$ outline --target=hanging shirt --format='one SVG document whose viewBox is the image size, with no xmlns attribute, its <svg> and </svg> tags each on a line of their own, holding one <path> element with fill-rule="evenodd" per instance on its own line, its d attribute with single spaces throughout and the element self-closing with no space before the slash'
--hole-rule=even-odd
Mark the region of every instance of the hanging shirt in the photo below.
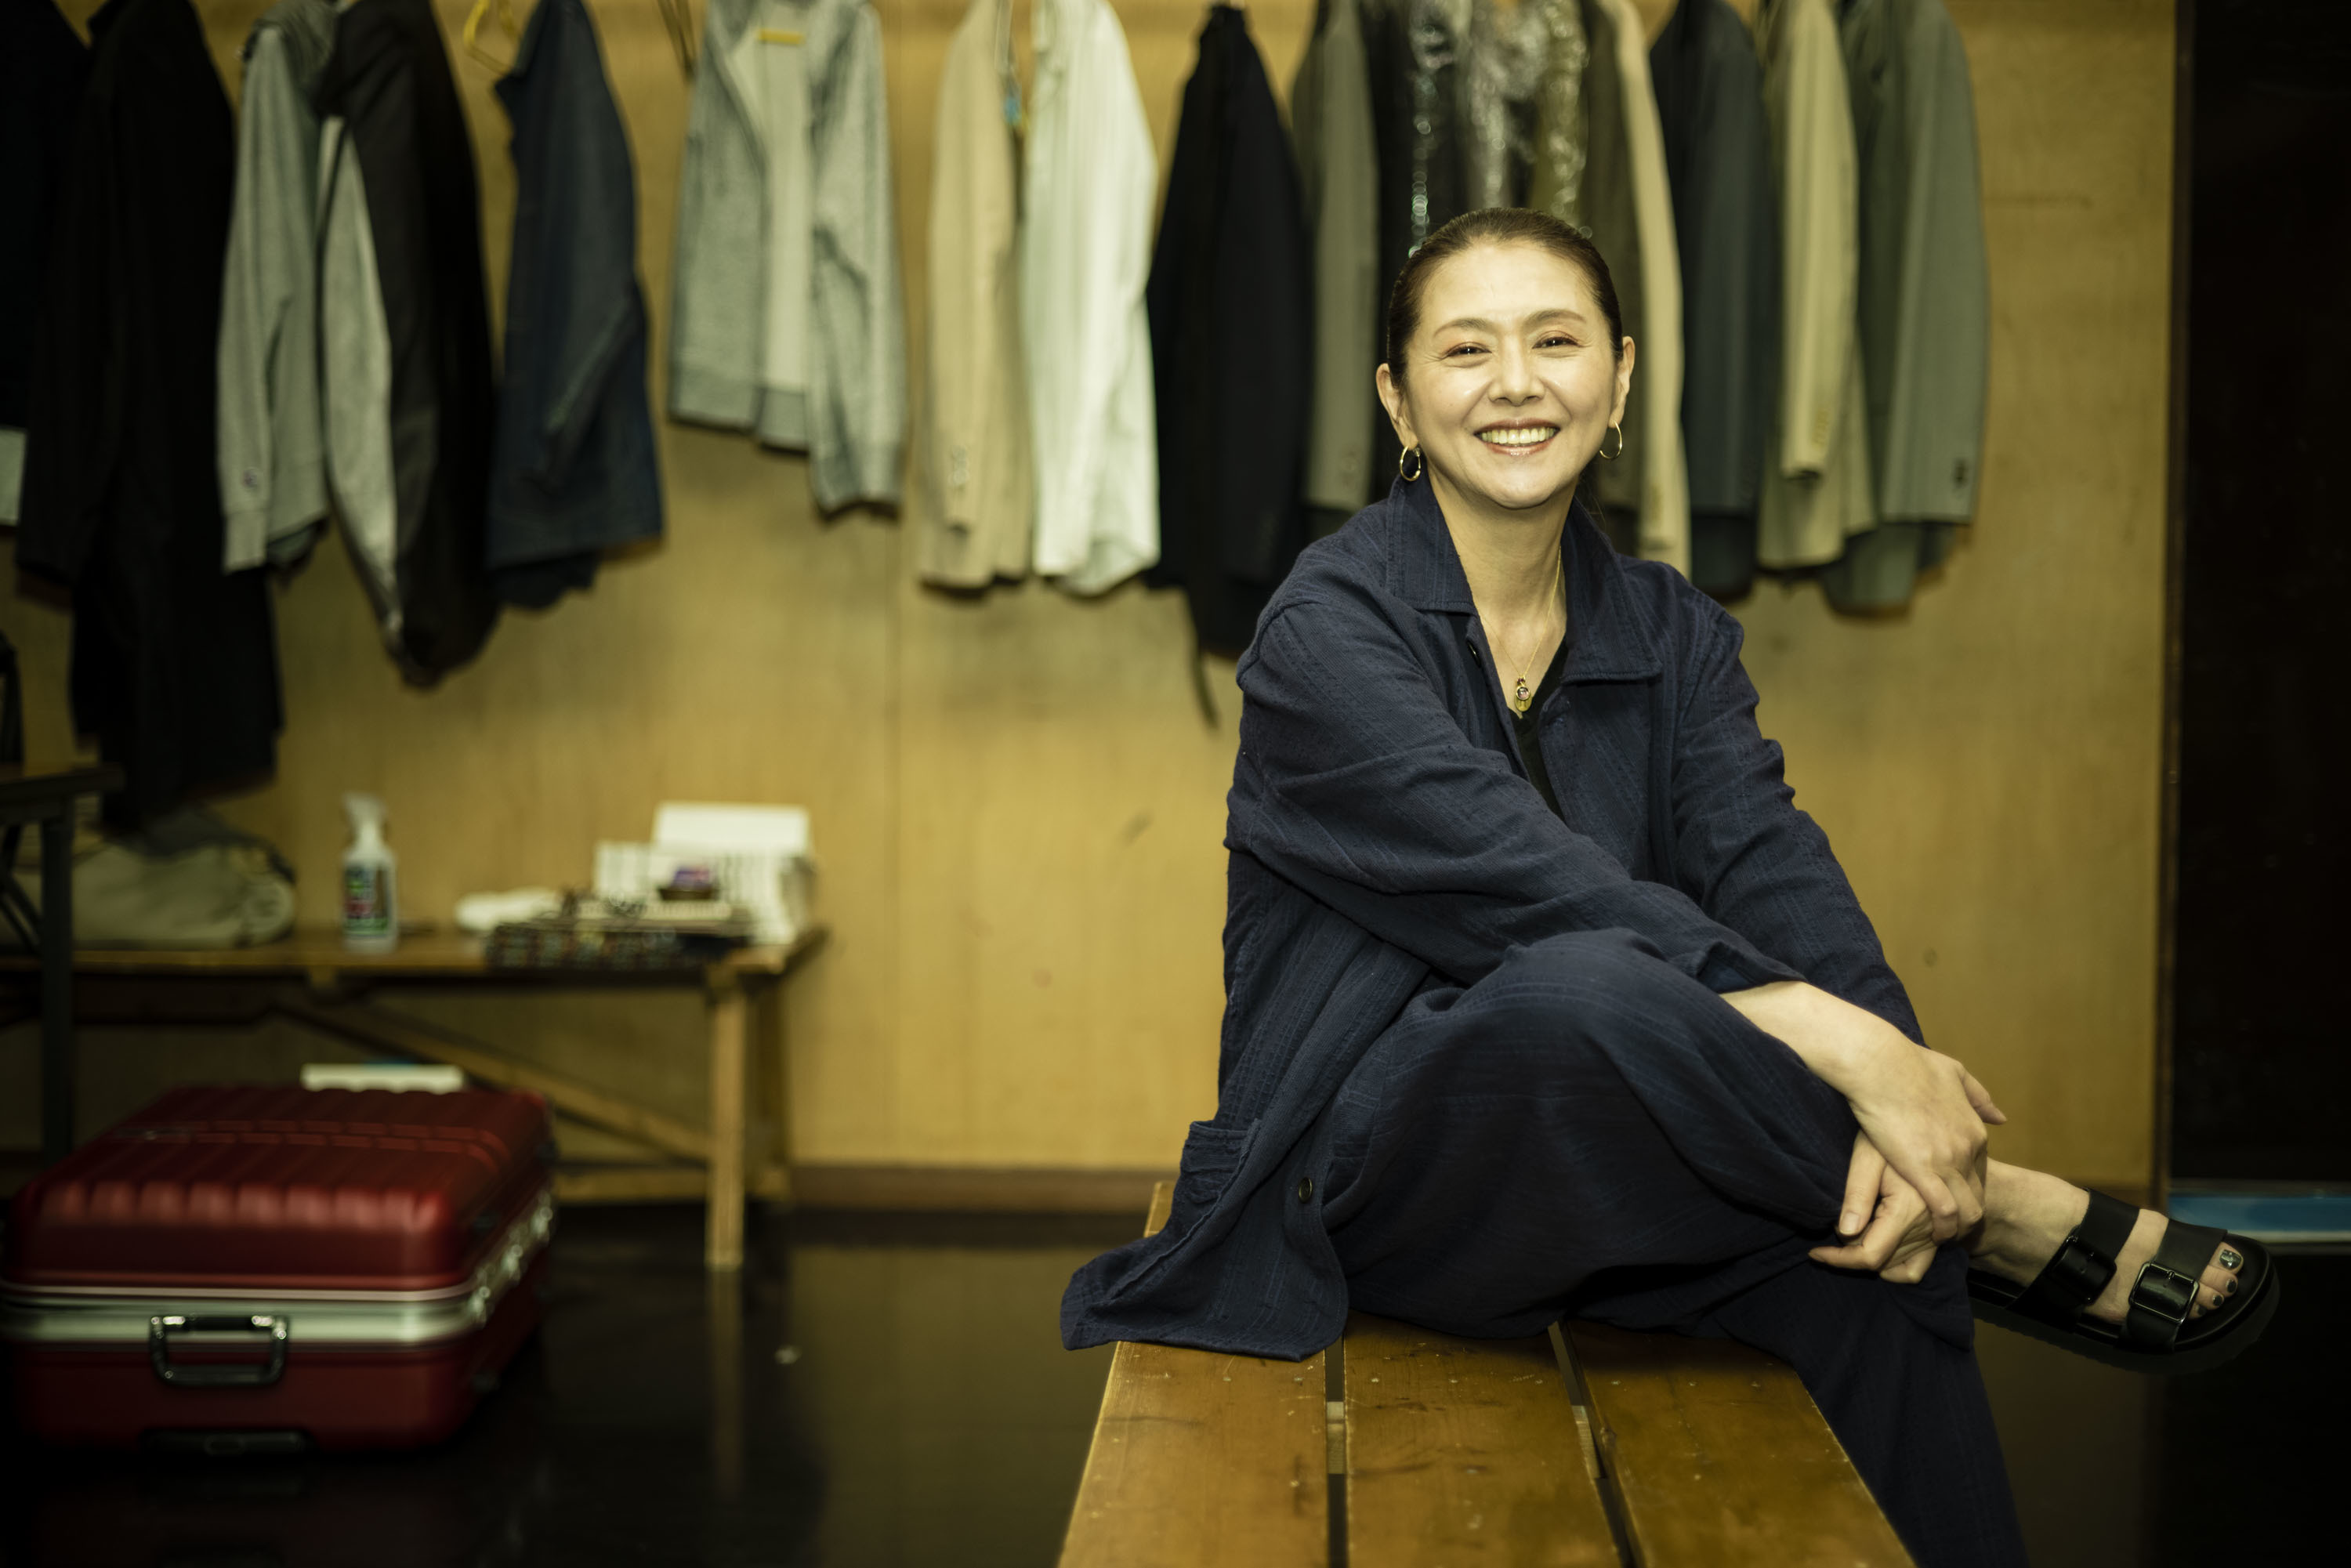
<svg viewBox="0 0 2351 1568">
<path fill-rule="evenodd" d="M 928 235 L 927 384 L 916 448 L 925 501 L 915 534 L 917 572 L 925 581 L 972 589 L 1029 572 L 1034 493 L 1028 382 L 1021 348 L 1019 268 L 1019 149 L 1013 119 L 1019 112 L 1019 84 L 1009 76 L 1009 0 L 972 0 L 950 41 L 942 73 L 934 144 Z"/>
<path fill-rule="evenodd" d="M 1327 532 L 1373 498 L 1372 435 L 1381 413 L 1374 387 L 1385 301 L 1379 268 L 1379 176 L 1367 59 L 1356 0 L 1330 0 L 1301 62 L 1290 93 L 1293 141 L 1313 255 L 1314 363 L 1304 492 L 1308 506 L 1322 516 L 1310 519 L 1310 530 Z"/>
<path fill-rule="evenodd" d="M 1761 567 L 1784 570 L 1817 566 L 1840 557 L 1849 536 L 1869 529 L 1876 520 L 1855 315 L 1858 260 L 1858 175 L 1845 68 L 1830 0 L 1765 0 L 1758 14 L 1758 44 L 1765 63 L 1765 99 L 1781 203 L 1782 329 L 1771 447 L 1763 478 L 1756 554 Z"/>
<path fill-rule="evenodd" d="M 282 718 L 268 589 L 261 572 L 223 573 L 224 528 L 214 445 L 218 331 L 236 147 L 229 107 L 190 0 L 110 0 L 91 17 L 92 67 L 81 101 L 36 329 L 16 562 L 70 587 L 74 599 L 70 686 L 74 721 L 127 776 L 108 811 L 126 824 L 156 815 L 200 791 L 267 775 Z"/>
<path fill-rule="evenodd" d="M 1681 0 L 1651 48 L 1649 58 L 1670 183 L 1684 305 L 1685 377 L 1680 413 L 1688 474 L 1693 581 L 1711 593 L 1741 593 L 1750 585 L 1755 566 L 1757 514 L 1780 334 L 1780 247 L 1761 68 L 1748 27 L 1723 0 Z"/>
<path fill-rule="evenodd" d="M 218 357 L 218 468 L 225 528 L 225 570 L 299 560 L 311 549 L 328 511 L 319 371 L 317 242 L 320 127 L 310 99 L 332 47 L 336 15 L 330 0 L 281 0 L 257 22 L 246 46 L 235 201 L 225 264 Z"/>
<path fill-rule="evenodd" d="M 1687 573 L 1689 569 L 1689 506 L 1680 415 L 1683 393 L 1682 287 L 1662 131 L 1649 76 L 1641 19 L 1631 0 L 1598 0 L 1615 24 L 1614 38 L 1640 251 L 1645 339 L 1637 338 L 1632 397 L 1640 400 L 1643 444 L 1639 452 L 1638 553 Z"/>
<path fill-rule="evenodd" d="M 320 318 L 329 484 L 389 651 L 411 683 L 426 685 L 473 658 L 486 642 L 498 613 L 486 571 L 486 514 L 494 398 L 475 173 L 470 141 L 430 0 L 360 0 L 337 15 L 335 44 L 316 94 L 324 126 Z"/>
<path fill-rule="evenodd" d="M 1460 72 L 1464 131 L 1462 146 L 1468 210 L 1520 205 L 1527 197 L 1534 156 L 1541 99 L 1551 53 L 1552 28 L 1538 5 L 1520 4 L 1504 13 L 1492 0 L 1469 0 Z"/>
<path fill-rule="evenodd" d="M 904 439 L 904 344 L 879 18 L 864 0 L 712 0 L 706 14 L 680 184 L 671 340 L 670 413 L 680 420 L 755 432 L 764 444 L 809 453 L 811 486 L 820 510 L 899 502 Z"/>
<path fill-rule="evenodd" d="M 1881 610 L 1908 601 L 1917 572 L 1938 564 L 1949 549 L 1953 526 L 1972 517 L 1980 470 L 1989 361 L 1988 280 L 1971 91 L 1964 45 L 1941 0 L 1851 0 L 1841 24 L 1861 177 L 1858 319 L 1879 528 L 1851 541 L 1844 558 L 1823 575 L 1832 600 L 1849 610 Z"/>
<path fill-rule="evenodd" d="M 1583 81 L 1593 61 L 1582 0 L 1521 0 L 1541 15 L 1549 46 L 1537 99 L 1537 129 L 1526 205 L 1551 213 L 1573 227 L 1582 228 L 1583 181 L 1588 155 L 1589 124 Z"/>
<path fill-rule="evenodd" d="M 646 313 L 636 273 L 636 189 L 626 133 L 608 85 L 593 26 L 581 0 L 539 0 L 525 30 L 511 69 L 495 89 L 512 120 L 517 190 L 504 354 L 487 521 L 486 559 L 497 594 L 506 602 L 540 608 L 592 581 L 602 551 L 661 535 L 662 495 L 646 382 Z"/>
<path fill-rule="evenodd" d="M 17 519 L 35 329 L 81 92 L 89 68 L 89 52 L 53 5 L 45 0 L 7 0 L 0 5 L 0 208 L 9 218 L 0 228 L 0 524 Z"/>
<path fill-rule="evenodd" d="M 1073 593 L 1098 594 L 1159 559 L 1158 476 L 1152 349 L 1144 300 L 1158 168 L 1123 33 L 1104 0 L 1039 0 L 1035 13 L 1036 68 L 1027 153 L 1027 204 L 1020 243 L 1022 322 L 1036 457 L 1035 569 Z"/>
<path fill-rule="evenodd" d="M 1289 145 L 1263 66 L 1239 8 L 1213 6 L 1200 36 L 1198 63 L 1186 88 L 1148 298 L 1158 428 L 1162 558 L 1146 580 L 1185 590 L 1198 645 L 1237 654 L 1247 646 L 1263 606 L 1306 541 L 1300 491 L 1311 374 L 1311 254 Z"/>
</svg>

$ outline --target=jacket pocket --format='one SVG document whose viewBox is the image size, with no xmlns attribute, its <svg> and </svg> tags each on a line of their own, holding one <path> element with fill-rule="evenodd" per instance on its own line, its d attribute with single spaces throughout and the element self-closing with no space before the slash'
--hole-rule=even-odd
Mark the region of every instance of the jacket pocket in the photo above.
<svg viewBox="0 0 2351 1568">
<path fill-rule="evenodd" d="M 1243 1128 L 1222 1126 L 1207 1121 L 1191 1124 L 1176 1182 L 1167 1229 L 1173 1231 L 1188 1227 L 1214 1206 L 1245 1162 L 1260 1124 L 1254 1120 Z"/>
</svg>

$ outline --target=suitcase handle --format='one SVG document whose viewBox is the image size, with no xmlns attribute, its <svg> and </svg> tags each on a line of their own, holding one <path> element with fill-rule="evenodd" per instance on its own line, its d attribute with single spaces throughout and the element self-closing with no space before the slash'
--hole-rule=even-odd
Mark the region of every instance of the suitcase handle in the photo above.
<svg viewBox="0 0 2351 1568">
<path fill-rule="evenodd" d="M 149 1347 L 151 1363 L 159 1381 L 190 1387 L 264 1386 L 277 1383 L 284 1372 L 290 1322 L 281 1314 L 190 1316 L 157 1315 L 150 1319 Z M 173 1364 L 171 1358 L 170 1336 L 175 1333 L 224 1332 L 266 1333 L 269 1336 L 267 1360 L 259 1363 Z"/>
</svg>

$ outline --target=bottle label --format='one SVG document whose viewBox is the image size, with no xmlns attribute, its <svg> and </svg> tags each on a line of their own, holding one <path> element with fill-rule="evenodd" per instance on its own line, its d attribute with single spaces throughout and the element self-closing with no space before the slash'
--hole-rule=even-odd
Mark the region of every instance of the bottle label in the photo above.
<svg viewBox="0 0 2351 1568">
<path fill-rule="evenodd" d="M 343 869 L 344 914 L 343 925 L 347 936 L 378 936 L 389 935 L 392 927 L 384 893 L 384 867 L 364 863 L 347 863 Z"/>
</svg>

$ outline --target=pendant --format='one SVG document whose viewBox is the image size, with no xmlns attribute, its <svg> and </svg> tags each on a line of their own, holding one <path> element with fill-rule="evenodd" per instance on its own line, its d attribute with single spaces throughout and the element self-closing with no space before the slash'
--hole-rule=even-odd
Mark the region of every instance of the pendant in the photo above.
<svg viewBox="0 0 2351 1568">
<path fill-rule="evenodd" d="M 1514 695 L 1514 704 L 1518 711 L 1521 713 L 1526 711 L 1531 702 L 1531 693 L 1527 683 L 1522 676 L 1517 683 Z"/>
</svg>

